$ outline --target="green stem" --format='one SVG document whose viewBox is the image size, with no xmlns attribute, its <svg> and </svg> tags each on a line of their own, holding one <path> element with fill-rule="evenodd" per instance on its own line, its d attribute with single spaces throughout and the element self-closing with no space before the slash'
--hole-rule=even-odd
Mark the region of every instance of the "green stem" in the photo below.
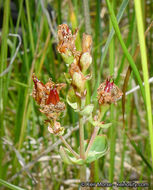
<svg viewBox="0 0 153 190">
<path fill-rule="evenodd" d="M 84 139 L 84 131 L 83 120 L 83 116 L 81 115 L 79 115 L 79 129 L 80 145 L 80 158 L 85 159 L 85 154 Z M 85 182 L 86 180 L 86 166 L 85 164 L 81 166 L 80 167 L 80 180 L 81 182 Z M 83 108 L 85 104 L 85 98 L 82 98 L 81 100 L 80 107 Z"/>
<path fill-rule="evenodd" d="M 81 115 L 79 115 L 79 129 L 80 143 L 80 158 L 85 159 L 85 155 L 84 140 L 84 131 L 83 120 L 83 116 Z M 85 98 L 83 98 L 82 97 L 81 101 L 80 105 L 81 103 L 80 108 L 83 108 L 85 104 Z"/>
<path fill-rule="evenodd" d="M 80 142 L 80 156 L 83 160 L 85 158 L 85 154 L 84 143 L 84 132 L 83 121 L 83 117 L 81 114 L 79 117 L 79 128 Z"/>
<path fill-rule="evenodd" d="M 89 14 L 90 10 L 89 12 L 89 6 L 90 4 L 88 0 L 83 0 L 83 7 L 84 13 L 85 25 L 85 29 L 86 33 L 91 34 L 90 17 L 90 12 Z"/>
<path fill-rule="evenodd" d="M 61 140 L 63 143 L 74 156 L 78 159 L 81 157 L 71 148 L 71 147 L 66 141 L 64 137 L 63 136 L 59 136 Z"/>
<path fill-rule="evenodd" d="M 80 182 L 86 182 L 86 165 L 81 165 L 80 168 Z M 85 190 L 85 187 L 82 187 L 81 190 Z"/>
<path fill-rule="evenodd" d="M 135 3 L 135 7 L 137 22 L 138 33 L 139 37 L 139 41 L 141 54 L 142 66 L 144 81 L 145 87 L 146 105 L 147 112 L 148 124 L 149 131 L 150 137 L 151 152 L 152 160 L 152 167 L 153 165 L 153 131 L 152 114 L 151 104 L 150 87 L 148 82 L 149 76 L 148 72 L 147 57 L 146 50 L 145 37 L 144 32 L 143 21 L 141 5 L 141 1 L 139 0 L 135 0 L 134 3 Z"/>
</svg>

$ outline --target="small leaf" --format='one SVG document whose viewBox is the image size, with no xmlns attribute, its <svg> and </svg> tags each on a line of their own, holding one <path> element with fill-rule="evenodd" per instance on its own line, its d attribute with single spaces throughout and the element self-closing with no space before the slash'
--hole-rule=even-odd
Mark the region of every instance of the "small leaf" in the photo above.
<svg viewBox="0 0 153 190">
<path fill-rule="evenodd" d="M 99 122 L 98 127 L 106 129 L 110 127 L 112 124 L 113 123 L 109 123 L 105 124 L 100 123 Z"/>
<path fill-rule="evenodd" d="M 77 165 L 81 165 L 85 163 L 85 161 L 84 160 L 75 158 L 72 154 L 68 149 L 64 147 L 60 147 L 60 155 L 64 163 L 65 162 L 67 164 L 72 165 L 76 164 Z"/>
<path fill-rule="evenodd" d="M 101 135 L 102 136 L 97 136 L 95 139 L 91 148 L 89 151 L 88 155 L 86 159 L 86 163 L 90 163 L 94 161 L 99 159 L 101 157 L 105 155 L 108 149 L 107 141 L 106 137 Z"/>
<path fill-rule="evenodd" d="M 72 153 L 66 148 L 64 148 L 66 152 L 69 157 L 70 161 L 71 159 L 72 164 L 74 164 L 81 165 L 85 163 L 85 161 L 81 159 L 78 159 L 72 155 Z"/>
<path fill-rule="evenodd" d="M 97 121 L 93 120 L 92 116 L 91 115 L 88 119 L 89 122 L 95 127 L 99 125 L 100 123 L 100 121 Z"/>
<path fill-rule="evenodd" d="M 60 146 L 60 148 L 59 152 L 61 157 L 64 163 L 65 162 L 67 164 L 72 164 L 66 152 L 62 146 Z"/>
<path fill-rule="evenodd" d="M 67 164 L 72 165 L 76 164 L 77 165 L 82 165 L 88 163 L 90 163 L 96 160 L 98 160 L 98 159 L 106 154 L 108 148 L 107 144 L 107 140 L 106 137 L 101 135 L 102 136 L 97 136 L 94 141 L 92 147 L 91 145 L 91 149 L 90 149 L 86 159 L 85 160 L 78 158 L 80 159 L 78 159 L 72 155 L 72 154 L 68 149 L 64 147 L 60 147 L 60 154 L 63 161 L 64 162 Z M 87 146 L 87 141 L 85 141 L 85 149 Z"/>
<path fill-rule="evenodd" d="M 90 104 L 86 106 L 85 107 L 82 111 L 81 109 L 80 113 L 82 115 L 90 115 L 92 113 L 94 106 L 93 104 Z"/>
<path fill-rule="evenodd" d="M 68 104 L 75 110 L 79 109 L 78 108 L 78 106 L 76 96 L 72 87 L 68 92 L 66 99 Z"/>
<path fill-rule="evenodd" d="M 94 127 L 98 127 L 106 129 L 109 128 L 112 124 L 113 123 L 109 123 L 103 124 L 102 122 L 93 120 L 92 116 L 91 115 L 88 119 L 88 120 Z"/>
</svg>

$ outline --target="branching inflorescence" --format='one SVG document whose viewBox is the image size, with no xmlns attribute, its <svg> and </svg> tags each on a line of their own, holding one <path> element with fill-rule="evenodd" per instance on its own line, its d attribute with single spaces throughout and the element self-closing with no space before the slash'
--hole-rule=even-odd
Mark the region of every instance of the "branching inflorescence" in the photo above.
<svg viewBox="0 0 153 190">
<path fill-rule="evenodd" d="M 86 163 L 90 163 L 106 154 L 108 148 L 107 145 L 107 140 L 105 135 L 98 135 L 99 129 L 107 128 L 111 126 L 111 123 L 106 123 L 102 121 L 104 114 L 108 109 L 109 105 L 116 102 L 116 100 L 122 96 L 122 92 L 114 83 L 113 79 L 109 77 L 101 84 L 97 90 L 97 100 L 99 104 L 99 111 L 97 115 L 93 116 L 94 105 L 90 104 L 86 105 L 85 103 L 87 91 L 86 90 L 86 81 L 91 79 L 91 75 L 87 73 L 88 69 L 92 62 L 91 50 L 92 44 L 92 36 L 83 33 L 82 46 L 82 50 L 78 51 L 75 44 L 77 36 L 78 30 L 76 30 L 73 35 L 72 32 L 69 28 L 67 24 L 63 24 L 58 26 L 58 36 L 59 42 L 57 48 L 58 52 L 60 53 L 69 69 L 68 73 L 65 74 L 66 79 L 70 85 L 70 88 L 67 94 L 66 100 L 69 105 L 73 108 L 75 112 L 78 112 L 79 116 L 80 142 L 80 149 L 79 154 L 74 151 L 68 143 L 64 140 L 62 136 L 64 132 L 64 126 L 63 128 L 58 120 L 61 113 L 65 110 L 65 106 L 64 102 L 60 101 L 59 93 L 62 87 L 66 87 L 64 83 L 59 84 L 55 84 L 51 79 L 45 84 L 39 81 L 35 75 L 33 74 L 34 89 L 32 95 L 35 100 L 40 107 L 40 111 L 47 116 L 49 125 L 48 129 L 50 133 L 59 136 L 67 148 L 60 147 L 60 153 L 62 160 L 68 164 L 74 164 L 85 165 Z M 93 133 L 89 141 L 84 140 L 84 129 L 83 120 L 86 116 L 86 121 L 91 123 L 94 128 Z"/>
</svg>

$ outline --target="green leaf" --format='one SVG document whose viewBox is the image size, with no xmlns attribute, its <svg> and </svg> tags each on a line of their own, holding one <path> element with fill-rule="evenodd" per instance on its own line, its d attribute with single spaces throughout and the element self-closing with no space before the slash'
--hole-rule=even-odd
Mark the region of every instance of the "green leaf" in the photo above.
<svg viewBox="0 0 153 190">
<path fill-rule="evenodd" d="M 60 149 L 60 155 L 63 161 L 64 162 L 69 165 L 75 165 L 73 164 L 80 165 L 81 165 L 85 163 L 85 160 L 75 158 L 70 151 L 66 148 L 61 146 Z"/>
<path fill-rule="evenodd" d="M 92 104 L 90 104 L 86 106 L 85 105 L 84 109 L 79 112 L 81 115 L 90 115 L 93 111 L 94 105 Z"/>
<path fill-rule="evenodd" d="M 66 152 L 64 148 L 61 146 L 60 145 L 60 149 L 59 152 L 62 159 L 66 164 L 72 164 L 72 163 L 69 158 L 69 157 Z"/>
<path fill-rule="evenodd" d="M 72 165 L 76 164 L 77 165 L 81 165 L 93 162 L 93 161 L 98 160 L 98 159 L 106 154 L 108 148 L 107 144 L 107 140 L 106 137 L 101 135 L 102 136 L 97 136 L 94 141 L 92 147 L 91 145 L 91 149 L 89 151 L 87 158 L 85 160 L 81 159 L 79 159 L 75 158 L 72 154 L 68 149 L 64 147 L 60 147 L 60 155 L 64 163 L 65 162 L 67 164 Z M 85 141 L 85 149 L 87 146 L 87 141 Z"/>
<path fill-rule="evenodd" d="M 107 129 L 108 128 L 113 124 L 111 123 L 104 124 L 100 123 L 98 126 L 101 128 Z"/>
<path fill-rule="evenodd" d="M 77 99 L 74 91 L 72 87 L 68 92 L 66 99 L 67 103 L 75 110 L 79 109 L 78 108 Z"/>
<path fill-rule="evenodd" d="M 108 149 L 107 141 L 106 137 L 101 135 L 102 136 L 97 136 L 94 140 L 93 145 L 92 145 L 90 150 L 89 151 L 88 155 L 85 161 L 87 162 L 85 163 L 90 163 L 94 161 L 99 159 L 101 157 L 105 155 Z"/>
<path fill-rule="evenodd" d="M 15 190 L 26 190 L 24 189 L 19 187 L 7 182 L 7 181 L 0 179 L 0 184 L 10 189 Z"/>
<path fill-rule="evenodd" d="M 95 127 L 105 128 L 105 129 L 109 128 L 112 124 L 113 123 L 109 123 L 103 124 L 102 122 L 93 120 L 93 119 L 91 115 L 88 119 L 89 122 Z"/>
<path fill-rule="evenodd" d="M 94 127 L 97 126 L 98 126 L 99 121 L 97 121 L 93 120 L 93 119 L 91 115 L 88 119 L 88 120 Z"/>
</svg>

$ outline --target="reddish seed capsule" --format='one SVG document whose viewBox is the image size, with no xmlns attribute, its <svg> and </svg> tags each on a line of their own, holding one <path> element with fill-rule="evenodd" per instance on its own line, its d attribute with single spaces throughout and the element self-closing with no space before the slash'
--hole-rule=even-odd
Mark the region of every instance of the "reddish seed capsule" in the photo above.
<svg viewBox="0 0 153 190">
<path fill-rule="evenodd" d="M 109 82 L 111 81 L 107 79 L 106 81 L 106 85 L 104 89 L 105 92 L 111 92 L 109 91 L 113 88 L 114 82 Z"/>
<path fill-rule="evenodd" d="M 98 97 L 98 101 L 100 105 L 105 104 L 110 104 L 116 102 L 114 101 L 118 101 L 116 100 L 121 97 L 123 93 L 122 92 L 114 83 L 113 81 L 111 82 L 110 83 L 110 78 L 111 77 L 107 78 L 107 80 L 101 84 L 97 90 Z"/>
<path fill-rule="evenodd" d="M 50 90 L 50 93 L 48 98 L 46 102 L 46 104 L 50 104 L 51 103 L 55 105 L 60 101 L 58 93 L 56 88 L 54 88 Z"/>
<path fill-rule="evenodd" d="M 59 92 L 65 85 L 64 83 L 56 84 L 50 79 L 46 84 L 44 84 L 40 81 L 39 81 L 37 77 L 33 74 L 32 78 L 34 83 L 34 87 L 33 90 L 32 95 L 35 100 L 40 107 L 40 111 L 46 115 L 48 118 L 50 123 L 50 119 L 56 120 L 60 113 L 61 111 L 62 113 L 65 109 L 65 104 L 62 102 L 60 102 L 59 93 Z"/>
<path fill-rule="evenodd" d="M 45 86 L 42 82 L 41 83 L 35 75 L 32 76 L 32 78 L 36 89 L 37 87 L 37 83 L 39 83 L 43 86 Z"/>
<path fill-rule="evenodd" d="M 37 87 L 37 82 L 39 82 L 38 78 L 37 77 L 33 75 L 32 77 L 35 87 L 36 89 Z"/>
</svg>

